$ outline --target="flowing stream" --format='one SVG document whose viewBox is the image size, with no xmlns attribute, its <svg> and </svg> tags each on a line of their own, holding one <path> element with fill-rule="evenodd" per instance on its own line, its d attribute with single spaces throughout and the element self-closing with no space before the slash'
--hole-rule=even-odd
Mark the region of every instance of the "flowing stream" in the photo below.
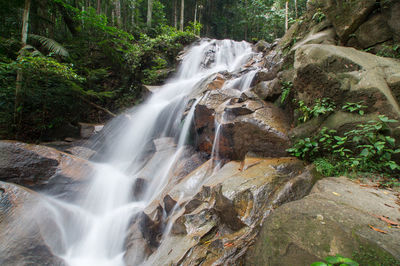
<svg viewBox="0 0 400 266">
<path fill-rule="evenodd" d="M 145 103 L 132 109 L 112 122 L 105 140 L 101 163 L 95 162 L 95 168 L 88 190 L 81 193 L 81 197 L 72 203 L 49 197 L 48 204 L 57 226 L 60 241 L 48 241 L 53 251 L 69 265 L 74 266 L 100 265 L 124 266 L 124 242 L 131 217 L 145 209 L 168 183 L 168 179 L 186 144 L 194 114 L 195 107 L 201 99 L 196 99 L 190 110 L 185 110 L 189 100 L 199 93 L 205 81 L 220 71 L 238 72 L 253 54 L 251 45 L 245 42 L 236 42 L 228 40 L 202 40 L 188 50 L 175 76 L 153 94 Z M 242 91 L 248 88 L 256 72 L 252 71 L 225 84 L 229 87 L 240 87 L 235 89 Z M 157 149 L 172 139 L 173 148 L 150 159 L 155 167 L 144 167 L 149 161 L 148 155 L 155 139 Z M 148 177 L 146 189 L 140 198 L 134 197 L 132 190 L 136 180 L 144 176 Z M 217 156 L 220 127 L 218 124 L 212 156 Z M 181 121 L 186 111 L 186 119 Z M 170 231 L 168 225 L 165 230 Z"/>
</svg>

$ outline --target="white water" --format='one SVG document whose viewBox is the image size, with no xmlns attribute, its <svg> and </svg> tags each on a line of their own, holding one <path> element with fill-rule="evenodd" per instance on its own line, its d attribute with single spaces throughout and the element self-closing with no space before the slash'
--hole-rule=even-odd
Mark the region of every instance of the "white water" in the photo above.
<svg viewBox="0 0 400 266">
<path fill-rule="evenodd" d="M 205 40 L 190 49 L 186 55 L 175 77 L 154 94 L 142 105 L 129 111 L 124 118 L 120 118 L 112 122 L 110 137 L 104 141 L 105 145 L 102 163 L 95 163 L 95 169 L 89 189 L 82 193 L 81 197 L 73 204 L 50 198 L 48 202 L 49 208 L 57 225 L 60 241 L 49 241 L 49 244 L 57 255 L 64 259 L 67 264 L 72 266 L 105 265 L 117 266 L 124 265 L 124 242 L 128 225 L 132 216 L 141 211 L 157 196 L 167 183 L 171 171 L 179 158 L 188 137 L 196 106 L 201 99 L 196 100 L 187 114 L 183 126 L 181 120 L 187 103 L 191 96 L 201 89 L 200 84 L 211 75 L 220 71 L 238 71 L 243 64 L 252 56 L 252 48 L 248 43 L 242 42 Z M 169 137 L 174 138 L 177 144 L 172 156 L 168 153 L 157 160 L 157 166 L 152 169 L 147 169 L 148 186 L 141 201 L 133 201 L 132 188 L 136 179 L 143 174 L 143 166 L 148 154 L 149 144 L 155 139 Z M 241 91 L 249 88 L 255 72 L 253 71 L 229 83 Z M 206 68 L 204 62 L 207 53 L 213 55 L 214 59 Z M 218 144 L 214 143 L 212 155 L 218 157 Z M 220 133 L 220 126 L 217 125 L 215 138 L 217 143 Z"/>
</svg>

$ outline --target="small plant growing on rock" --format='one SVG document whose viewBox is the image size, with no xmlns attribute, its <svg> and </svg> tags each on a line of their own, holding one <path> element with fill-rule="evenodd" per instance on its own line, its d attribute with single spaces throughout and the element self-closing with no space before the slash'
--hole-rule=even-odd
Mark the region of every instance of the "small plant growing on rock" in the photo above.
<svg viewBox="0 0 400 266">
<path fill-rule="evenodd" d="M 364 124 L 360 124 L 351 130 L 339 135 L 336 130 L 331 130 L 324 128 L 313 137 L 298 140 L 287 152 L 299 158 L 315 163 L 318 171 L 323 174 L 329 176 L 334 175 L 368 173 L 382 173 L 387 176 L 400 175 L 400 165 L 393 159 L 395 155 L 400 153 L 400 148 L 396 143 L 395 139 L 388 134 L 390 125 L 399 121 L 380 115 L 378 121 L 374 120 Z"/>
<path fill-rule="evenodd" d="M 281 83 L 282 87 L 281 102 L 281 104 L 284 104 L 290 93 L 292 88 L 293 88 L 293 83 L 291 82 L 283 82 Z"/>
<path fill-rule="evenodd" d="M 358 266 L 359 264 L 351 259 L 349 258 L 344 257 L 340 255 L 335 255 L 337 256 L 329 256 L 324 259 L 326 261 L 324 262 L 315 262 L 310 265 L 313 266 L 337 266 L 335 265 L 342 266 Z"/>
<path fill-rule="evenodd" d="M 308 107 L 304 102 L 305 101 L 298 101 L 298 111 L 301 113 L 298 119 L 300 122 L 304 123 L 311 119 L 311 118 L 316 117 L 330 113 L 334 111 L 336 107 L 334 103 L 328 98 L 325 98 L 321 99 L 317 99 L 312 107 Z"/>
<path fill-rule="evenodd" d="M 364 115 L 364 110 L 362 110 L 368 107 L 362 104 L 365 102 L 361 101 L 356 103 L 347 102 L 342 106 L 342 110 L 352 113 L 354 112 L 358 112 L 359 115 Z"/>
<path fill-rule="evenodd" d="M 319 23 L 325 19 L 326 17 L 326 16 L 319 7 L 313 16 L 312 19 L 312 20 L 318 23 Z"/>
</svg>

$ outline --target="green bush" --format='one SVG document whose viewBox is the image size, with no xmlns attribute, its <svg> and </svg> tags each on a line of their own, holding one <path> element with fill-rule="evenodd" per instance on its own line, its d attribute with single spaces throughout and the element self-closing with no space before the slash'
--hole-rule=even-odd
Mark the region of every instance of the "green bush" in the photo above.
<svg viewBox="0 0 400 266">
<path fill-rule="evenodd" d="M 398 122 L 385 116 L 381 115 L 378 121 L 370 121 L 367 123 L 359 125 L 353 129 L 348 131 L 341 135 L 338 135 L 336 130 L 331 130 L 324 128 L 313 137 L 298 140 L 288 152 L 296 157 L 315 163 L 318 171 L 327 176 L 345 174 L 364 173 L 381 173 L 389 175 L 400 175 L 400 166 L 393 158 L 395 155 L 400 153 L 400 147 L 396 143 L 395 139 L 389 135 L 389 125 Z"/>
</svg>

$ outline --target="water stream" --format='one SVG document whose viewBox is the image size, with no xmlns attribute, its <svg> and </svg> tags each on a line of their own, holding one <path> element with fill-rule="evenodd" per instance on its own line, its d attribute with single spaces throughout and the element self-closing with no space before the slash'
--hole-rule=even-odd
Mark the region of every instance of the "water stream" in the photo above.
<svg viewBox="0 0 400 266">
<path fill-rule="evenodd" d="M 101 163 L 94 163 L 95 167 L 89 187 L 73 204 L 49 197 L 47 204 L 57 226 L 60 241 L 48 241 L 55 254 L 64 259 L 67 264 L 73 266 L 101 265 L 124 266 L 124 244 L 126 233 L 131 217 L 144 209 L 168 183 L 168 179 L 186 144 L 193 119 L 195 107 L 201 99 L 196 99 L 189 110 L 185 110 L 189 100 L 202 89 L 201 84 L 212 75 L 221 71 L 237 71 L 246 63 L 253 53 L 251 45 L 245 42 L 203 40 L 188 50 L 174 78 L 170 80 L 140 106 L 130 110 L 123 116 L 111 123 L 111 132 L 105 140 Z M 149 159 L 149 150 L 155 139 L 165 140 L 167 144 L 159 143 L 168 147 L 165 151 L 159 153 L 159 157 L 151 159 L 156 167 L 149 169 L 142 168 Z M 251 71 L 241 77 L 227 83 L 242 90 L 248 89 L 256 71 Z M 133 196 L 132 189 L 137 178 L 145 178 L 148 185 L 140 200 Z M 218 144 L 214 143 L 212 155 L 218 157 Z M 220 126 L 216 125 L 216 143 L 220 133 Z M 187 112 L 183 123 L 182 118 L 185 111 Z M 165 230 L 171 230 L 168 225 Z"/>
</svg>

